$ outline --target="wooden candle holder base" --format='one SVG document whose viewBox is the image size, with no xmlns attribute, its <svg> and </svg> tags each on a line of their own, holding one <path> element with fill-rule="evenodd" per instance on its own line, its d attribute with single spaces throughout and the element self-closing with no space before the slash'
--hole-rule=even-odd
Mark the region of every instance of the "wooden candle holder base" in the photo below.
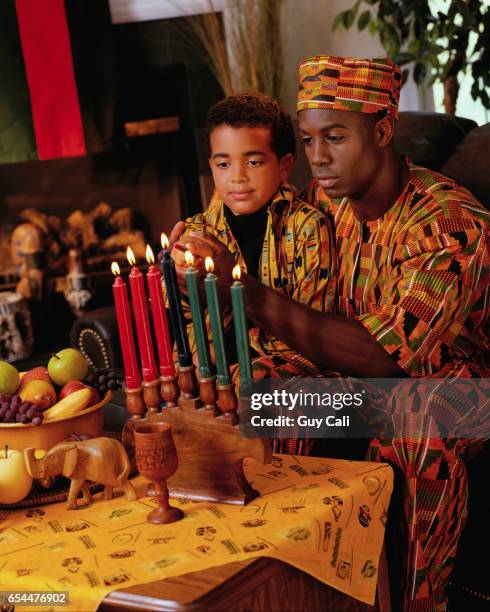
<svg viewBox="0 0 490 612">
<path fill-rule="evenodd" d="M 177 374 L 172 376 L 160 376 L 160 395 L 162 400 L 166 402 L 166 407 L 169 408 L 174 407 L 178 405 L 179 389 L 177 383 Z"/>
<path fill-rule="evenodd" d="M 221 413 L 217 404 L 218 393 L 216 387 L 216 376 L 212 376 L 212 377 L 200 379 L 200 398 L 204 405 L 204 410 L 211 416 L 219 416 Z"/>
<path fill-rule="evenodd" d="M 126 406 L 128 411 L 131 415 L 131 419 L 138 420 L 142 418 L 145 414 L 146 410 L 145 402 L 143 398 L 143 392 L 141 386 L 135 389 L 125 389 L 126 399 Z"/>
<path fill-rule="evenodd" d="M 198 398 L 190 397 L 179 399 L 178 406 L 170 406 L 159 412 L 148 411 L 145 419 L 129 419 L 123 431 L 123 441 L 129 453 L 134 453 L 134 428 L 144 423 L 167 422 L 171 424 L 173 437 L 177 452 L 179 466 L 177 470 L 168 480 L 168 487 L 171 495 L 201 501 L 216 502 L 243 505 L 248 503 L 260 494 L 247 482 L 244 472 L 244 458 L 252 458 L 263 464 L 271 464 L 272 452 L 272 440 L 263 438 L 249 439 L 242 437 L 237 422 L 238 418 L 236 413 L 237 401 L 234 386 L 230 384 L 217 387 L 221 409 L 218 417 L 213 416 L 214 408 L 198 409 L 202 404 Z M 210 400 L 216 397 L 214 379 L 204 379 L 204 400 L 208 406 L 213 406 Z M 190 379 L 188 370 L 184 374 Z"/>
<path fill-rule="evenodd" d="M 168 481 L 168 487 L 171 495 L 195 500 L 244 505 L 260 495 L 246 480 L 243 467 L 244 458 L 250 457 L 264 464 L 271 463 L 272 445 L 269 439 L 249 439 L 242 437 L 238 426 L 232 424 L 230 419 L 222 418 L 211 418 L 205 410 L 169 409 L 157 414 L 149 414 L 145 421 L 151 422 L 163 421 L 171 424 L 179 461 L 179 466 L 176 472 Z"/>
<path fill-rule="evenodd" d="M 188 366 L 179 366 L 178 377 L 178 383 L 181 393 L 178 400 L 178 404 L 181 409 L 195 410 L 203 406 L 198 394 L 199 390 L 195 370 L 195 365 Z"/>
<path fill-rule="evenodd" d="M 231 383 L 226 385 L 217 385 L 218 398 L 217 403 L 223 415 L 223 418 L 229 421 L 234 426 L 238 421 L 237 411 L 238 403 L 234 384 Z"/>
<path fill-rule="evenodd" d="M 143 382 L 143 396 L 147 409 L 147 413 L 156 413 L 160 412 L 160 382 L 158 378 L 154 380 L 149 382 Z"/>
</svg>

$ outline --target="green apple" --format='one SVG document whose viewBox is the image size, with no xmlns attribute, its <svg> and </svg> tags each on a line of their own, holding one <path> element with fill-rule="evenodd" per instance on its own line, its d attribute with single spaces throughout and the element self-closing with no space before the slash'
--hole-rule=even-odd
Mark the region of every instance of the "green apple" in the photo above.
<svg viewBox="0 0 490 612">
<path fill-rule="evenodd" d="M 75 380 L 81 381 L 87 376 L 88 370 L 88 365 L 83 355 L 78 350 L 71 348 L 66 348 L 53 355 L 49 361 L 47 367 L 50 378 L 59 386 L 63 386 L 70 381 Z"/>
<path fill-rule="evenodd" d="M 17 503 L 26 497 L 30 490 L 32 485 L 32 478 L 28 473 L 23 453 L 16 450 L 11 450 L 6 447 L 0 450 L 0 503 L 7 504 Z"/>
<path fill-rule="evenodd" d="M 0 361 L 0 392 L 9 395 L 13 395 L 17 390 L 19 386 L 20 382 L 20 378 L 18 370 L 14 366 L 9 363 L 5 361 Z"/>
</svg>

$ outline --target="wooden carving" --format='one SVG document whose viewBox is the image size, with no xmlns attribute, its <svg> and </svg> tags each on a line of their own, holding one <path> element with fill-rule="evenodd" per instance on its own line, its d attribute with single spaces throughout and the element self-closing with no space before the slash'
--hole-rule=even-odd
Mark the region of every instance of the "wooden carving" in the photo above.
<svg viewBox="0 0 490 612">
<path fill-rule="evenodd" d="M 128 421 L 125 433 L 126 443 L 131 439 L 131 429 L 145 423 L 166 422 L 171 424 L 174 441 L 177 449 L 179 466 L 175 474 L 168 479 L 168 487 L 171 495 L 197 500 L 237 504 L 246 504 L 259 495 L 246 480 L 243 467 L 244 458 L 250 457 L 264 464 L 271 462 L 271 442 L 267 439 L 247 439 L 242 436 L 237 425 L 232 425 L 232 419 L 223 416 L 215 417 L 212 412 L 202 407 L 197 409 L 175 407 L 163 409 L 160 413 L 147 413 L 147 418 L 136 421 Z"/>
<path fill-rule="evenodd" d="M 104 485 L 104 500 L 112 499 L 114 486 L 123 489 L 128 499 L 133 501 L 137 498 L 135 489 L 128 479 L 130 471 L 130 463 L 125 449 L 119 441 L 111 438 L 101 437 L 77 442 L 63 442 L 52 447 L 42 459 L 35 459 L 33 447 L 23 450 L 28 471 L 33 478 L 44 478 L 52 476 L 63 475 L 71 480 L 67 504 L 68 509 L 77 509 L 77 496 L 81 490 L 84 503 L 89 503 L 91 499 L 91 494 L 85 481 L 89 480 Z"/>
</svg>

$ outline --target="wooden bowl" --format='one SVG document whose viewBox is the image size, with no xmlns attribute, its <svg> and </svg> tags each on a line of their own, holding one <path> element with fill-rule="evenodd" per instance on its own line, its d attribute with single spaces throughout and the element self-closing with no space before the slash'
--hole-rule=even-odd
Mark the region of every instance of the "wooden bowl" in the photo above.
<svg viewBox="0 0 490 612">
<path fill-rule="evenodd" d="M 109 402 L 113 393 L 109 390 L 101 401 L 73 416 L 49 421 L 38 426 L 16 423 L 0 423 L 0 449 L 8 445 L 10 449 L 23 450 L 29 447 L 47 450 L 65 439 L 71 434 L 87 434 L 93 437 L 101 436 L 103 429 L 103 406 Z"/>
</svg>

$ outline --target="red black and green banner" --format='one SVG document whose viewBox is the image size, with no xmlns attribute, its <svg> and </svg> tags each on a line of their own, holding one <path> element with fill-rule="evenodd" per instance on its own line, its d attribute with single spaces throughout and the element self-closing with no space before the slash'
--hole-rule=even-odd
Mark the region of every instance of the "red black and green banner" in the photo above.
<svg viewBox="0 0 490 612">
<path fill-rule="evenodd" d="M 114 114 L 117 86 L 117 74 L 112 26 L 107 0 L 0 0 L 0 163 L 79 156 L 106 150 L 111 147 L 114 131 Z"/>
</svg>

